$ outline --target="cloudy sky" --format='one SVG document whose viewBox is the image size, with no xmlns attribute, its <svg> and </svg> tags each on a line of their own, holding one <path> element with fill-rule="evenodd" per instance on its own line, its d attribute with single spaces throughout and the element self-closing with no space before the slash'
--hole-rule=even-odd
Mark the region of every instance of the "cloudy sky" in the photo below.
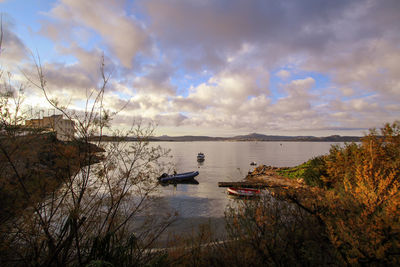
<svg viewBox="0 0 400 267">
<path fill-rule="evenodd" d="M 400 119 L 400 0 L 337 0 L 333 1 L 311 0 L 133 0 L 0 0 L 4 34 L 0 64 L 14 73 L 14 79 L 24 80 L 19 70 L 29 70 L 32 66 L 32 53 L 40 56 L 51 97 L 67 102 L 71 109 L 81 110 L 88 91 L 98 86 L 100 61 L 104 53 L 107 71 L 112 72 L 112 79 L 107 88 L 105 104 L 111 111 L 126 106 L 113 121 L 115 127 L 128 127 L 135 118 L 150 119 L 158 123 L 157 134 L 228 136 L 251 133 L 294 135 L 360 135 L 367 129 Z M 35 108 L 44 107 L 43 94 L 37 89 L 28 85 L 25 103 Z"/>
</svg>

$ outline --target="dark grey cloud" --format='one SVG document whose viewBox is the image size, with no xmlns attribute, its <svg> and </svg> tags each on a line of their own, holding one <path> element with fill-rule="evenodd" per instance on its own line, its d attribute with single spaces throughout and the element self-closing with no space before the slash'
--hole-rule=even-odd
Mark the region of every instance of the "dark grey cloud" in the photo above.
<svg viewBox="0 0 400 267">
<path fill-rule="evenodd" d="M 151 0 L 142 2 L 146 7 L 151 19 L 151 29 L 155 32 L 164 48 L 184 51 L 189 64 L 201 59 L 196 56 L 201 55 L 206 58 L 220 58 L 221 62 L 227 54 L 239 50 L 243 43 L 250 43 L 258 46 L 275 45 L 283 46 L 291 49 L 313 51 L 322 50 L 327 43 L 335 40 L 336 36 L 330 26 L 332 22 L 342 17 L 346 10 L 354 5 L 354 1 L 318 1 L 314 0 L 304 1 L 261 1 L 257 0 L 213 1 L 201 1 Z M 213 59 L 209 67 L 212 67 L 212 63 L 218 63 L 218 59 Z"/>
<path fill-rule="evenodd" d="M 155 116 L 155 118 L 154 118 L 156 123 L 161 126 L 179 126 L 183 125 L 183 123 L 188 117 L 180 113 L 174 113 L 170 114 L 160 114 Z"/>
<path fill-rule="evenodd" d="M 144 66 L 142 70 L 145 74 L 137 77 L 134 79 L 133 86 L 137 91 L 145 93 L 158 93 L 168 95 L 174 95 L 177 88 L 171 84 L 171 78 L 175 71 L 173 67 L 168 64 L 164 63 L 165 64 L 150 65 Z"/>
<path fill-rule="evenodd" d="M 12 68 L 16 66 L 16 65 L 20 65 L 23 61 L 25 61 L 30 57 L 30 53 L 29 49 L 25 46 L 24 42 L 14 32 L 14 25 L 12 21 L 6 16 L 2 20 L 3 25 L 2 26 L 3 33 L 0 54 L 0 58 L 4 65 L 4 63 Z"/>
<path fill-rule="evenodd" d="M 151 20 L 149 28 L 155 33 L 162 48 L 173 56 L 177 54 L 183 57 L 187 65 L 196 69 L 205 68 L 211 69 L 221 67 L 226 63 L 226 56 L 239 50 L 244 43 L 249 43 L 259 47 L 260 51 L 256 51 L 255 59 L 261 56 L 268 62 L 272 56 L 277 60 L 290 54 L 307 54 L 313 56 L 318 56 L 328 54 L 335 45 L 343 46 L 373 38 L 400 35 L 396 26 L 399 22 L 399 1 L 394 0 L 374 1 L 355 0 L 323 1 L 317 0 L 295 1 L 236 0 L 230 1 L 190 1 L 168 0 L 150 0 L 141 2 L 145 6 Z"/>
</svg>

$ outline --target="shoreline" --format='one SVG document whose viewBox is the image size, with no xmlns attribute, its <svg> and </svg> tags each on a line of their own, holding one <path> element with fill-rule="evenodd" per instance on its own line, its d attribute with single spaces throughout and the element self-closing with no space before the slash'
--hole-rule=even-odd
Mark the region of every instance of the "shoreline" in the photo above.
<svg viewBox="0 0 400 267">
<path fill-rule="evenodd" d="M 276 167 L 264 165 L 259 165 L 243 179 L 245 180 L 254 183 L 265 183 L 267 187 L 280 188 L 278 187 L 295 188 L 300 188 L 308 187 L 302 179 L 297 179 L 289 178 L 281 175 L 276 171 L 289 169 L 286 167 Z"/>
</svg>

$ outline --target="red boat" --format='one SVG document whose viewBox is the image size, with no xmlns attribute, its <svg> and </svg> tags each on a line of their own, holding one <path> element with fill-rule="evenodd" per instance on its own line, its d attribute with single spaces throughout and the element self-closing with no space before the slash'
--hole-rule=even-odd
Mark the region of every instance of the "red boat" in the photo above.
<svg viewBox="0 0 400 267">
<path fill-rule="evenodd" d="M 227 188 L 228 195 L 232 195 L 240 197 L 252 197 L 259 196 L 261 192 L 259 189 L 243 188 L 237 188 L 231 187 Z"/>
</svg>

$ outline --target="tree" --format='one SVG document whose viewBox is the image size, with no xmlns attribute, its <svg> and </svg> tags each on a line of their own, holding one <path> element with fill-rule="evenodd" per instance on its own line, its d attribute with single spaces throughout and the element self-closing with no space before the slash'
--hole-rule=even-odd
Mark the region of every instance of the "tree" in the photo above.
<svg viewBox="0 0 400 267">
<path fill-rule="evenodd" d="M 353 166 L 344 168 L 340 161 L 328 163 L 331 169 L 343 168 L 345 172 L 352 173 L 351 178 L 343 177 L 341 182 L 343 190 L 330 192 L 327 202 L 329 208 L 322 214 L 332 241 L 343 254 L 349 263 L 373 264 L 400 264 L 400 148 L 400 125 L 398 121 L 392 124 L 387 124 L 381 129 L 379 135 L 376 130 L 371 130 L 369 134 L 363 138 L 361 145 L 352 156 Z M 346 154 L 348 149 L 353 149 L 348 146 L 342 149 L 341 153 Z M 329 168 L 327 172 L 334 173 Z"/>
<path fill-rule="evenodd" d="M 50 98 L 39 59 L 36 63 L 37 79 L 28 77 L 29 82 L 42 90 L 46 99 L 57 111 L 75 122 L 77 132 L 72 141 L 63 142 L 37 131 L 31 132 L 27 135 L 18 135 L 6 130 L 15 128 L 27 130 L 20 125 L 23 118 L 18 115 L 19 105 L 12 112 L 9 104 L 10 94 L 1 95 L 0 109 L 3 135 L 0 143 L 1 163 L 4 168 L 1 177 L 2 181 L 10 181 L 19 199 L 25 203 L 12 216 L 8 216 L 1 227 L 1 264 L 28 265 L 55 265 L 59 266 L 74 265 L 85 265 L 95 261 L 108 262 L 117 265 L 133 265 L 147 262 L 158 255 L 149 250 L 157 238 L 172 221 L 173 215 L 167 214 L 162 218 L 154 218 L 146 214 L 147 209 L 151 204 L 152 193 L 157 189 L 157 178 L 168 166 L 159 161 L 169 152 L 148 143 L 148 138 L 153 134 L 154 128 L 151 124 L 144 126 L 138 123 L 125 133 L 115 133 L 114 141 L 102 142 L 104 129 L 111 131 L 110 124 L 113 114 L 107 111 L 103 104 L 104 93 L 110 77 L 104 73 L 104 63 L 101 67 L 102 83 L 101 88 L 91 90 L 83 112 L 72 112 Z M 127 136 L 136 138 L 136 142 L 125 142 Z M 95 134 L 98 138 L 96 143 L 92 141 Z M 4 190 L 10 190 L 5 184 Z"/>
<path fill-rule="evenodd" d="M 295 188 L 282 188 L 276 191 L 275 198 L 283 201 L 283 208 L 279 208 L 279 212 L 275 211 L 276 199 L 263 204 L 246 205 L 246 209 L 238 210 L 232 213 L 234 230 L 242 240 L 248 240 L 255 249 L 252 253 L 259 252 L 256 258 L 274 262 L 274 258 L 289 260 L 294 256 L 299 255 L 295 248 L 290 251 L 292 242 L 296 243 L 296 239 L 307 240 L 306 245 L 310 253 L 323 253 L 330 252 L 334 263 L 338 264 L 359 265 L 398 265 L 400 260 L 400 122 L 385 125 L 380 131 L 373 129 L 363 138 L 361 144 L 352 143 L 342 146 L 333 146 L 328 155 L 314 159 L 294 169 L 298 172 L 303 171 L 302 176 L 310 178 L 318 183 L 307 183 L 318 185 L 323 181 L 323 189 L 316 186 L 307 186 Z M 300 223 L 294 232 L 299 235 L 286 235 L 288 229 L 286 225 L 287 221 L 294 222 L 308 217 L 309 219 Z M 323 252 L 315 246 L 317 240 L 329 248 Z M 315 236 L 306 233 L 312 229 L 318 229 Z M 287 255 L 281 256 L 280 247 L 285 247 Z M 293 213 L 285 213 L 285 209 L 292 205 L 293 209 L 287 209 Z M 282 243 L 276 245 L 276 240 Z M 300 257 L 297 261 L 304 261 Z"/>
</svg>

